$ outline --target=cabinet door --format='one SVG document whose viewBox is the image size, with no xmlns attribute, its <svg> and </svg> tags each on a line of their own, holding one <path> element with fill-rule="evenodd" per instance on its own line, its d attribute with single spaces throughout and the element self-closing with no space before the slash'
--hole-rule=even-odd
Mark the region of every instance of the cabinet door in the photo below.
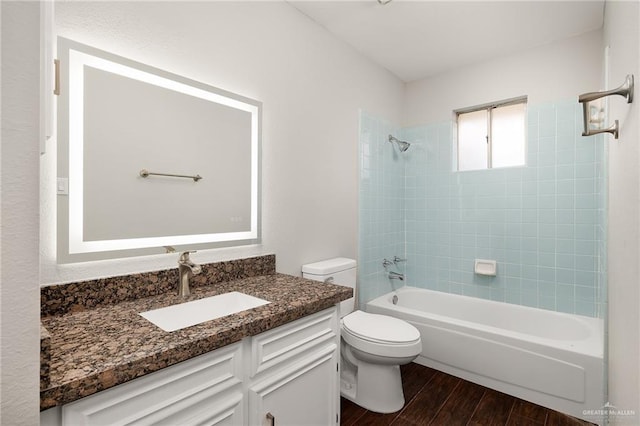
<svg viewBox="0 0 640 426">
<path fill-rule="evenodd" d="M 242 386 L 243 371 L 242 346 L 238 343 L 186 361 L 63 406 L 62 411 L 62 426 L 99 425 L 243 425 L 244 408 Z"/>
<path fill-rule="evenodd" d="M 275 374 L 256 383 L 249 388 L 249 424 L 254 425 L 270 426 L 274 425 L 281 426 L 319 426 L 336 425 L 338 421 L 338 348 L 334 343 L 320 348 L 312 355 L 301 359 Z"/>
</svg>

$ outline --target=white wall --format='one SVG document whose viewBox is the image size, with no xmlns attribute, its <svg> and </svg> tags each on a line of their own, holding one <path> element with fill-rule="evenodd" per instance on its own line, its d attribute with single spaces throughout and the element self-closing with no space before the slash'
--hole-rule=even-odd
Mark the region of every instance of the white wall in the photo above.
<svg viewBox="0 0 640 426">
<path fill-rule="evenodd" d="M 286 4 L 174 3 L 113 3 L 103 4 L 77 3 L 67 5 L 64 35 L 264 102 L 263 182 L 264 238 L 269 248 L 278 254 L 278 270 L 297 274 L 302 263 L 334 255 L 356 256 L 357 236 L 357 165 L 358 108 L 362 107 L 398 122 L 403 84 L 384 70 L 372 65 Z M 173 266 L 176 259 L 159 256 L 57 268 L 54 258 L 55 236 L 55 146 L 50 143 L 40 163 L 44 178 L 39 182 L 39 64 L 40 20 L 38 2 L 0 2 L 0 14 L 2 21 L 2 151 L 0 183 L 2 191 L 1 228 L 1 387 L 0 424 L 38 425 L 39 388 L 39 283 L 52 283 Z M 215 259 L 264 252 L 258 249 L 207 253 L 201 257 Z M 41 275 L 38 271 L 39 207 L 43 215 L 41 226 Z"/>
<path fill-rule="evenodd" d="M 571 39 L 529 50 L 521 53 L 450 71 L 437 76 L 409 83 L 406 88 L 405 119 L 404 126 L 410 126 L 451 120 L 453 110 L 505 99 L 528 95 L 528 102 L 532 104 L 569 99 L 581 93 L 599 89 L 601 78 L 602 49 L 601 45 L 602 31 L 594 31 Z"/>
<path fill-rule="evenodd" d="M 38 196 L 39 174 L 38 170 L 39 138 L 40 31 L 40 17 L 38 2 L 0 2 L 2 57 L 1 75 L 2 109 L 2 145 L 0 187 L 2 193 L 0 244 L 1 251 L 0 298 L 1 328 L 0 365 L 0 425 L 38 425 L 39 389 L 39 322 L 38 229 Z"/>
<path fill-rule="evenodd" d="M 640 315 L 640 172 L 639 126 L 640 120 L 639 91 L 636 83 L 634 104 L 629 105 L 620 97 L 612 97 L 609 102 L 611 120 L 620 119 L 620 136 L 618 140 L 609 139 L 609 223 L 608 256 L 609 338 L 609 402 L 621 410 L 635 410 L 636 416 L 619 416 L 611 418 L 615 424 L 637 425 L 640 420 Z M 623 83 L 627 74 L 634 74 L 637 83 L 640 78 L 640 46 L 639 42 L 640 8 L 638 2 L 608 1 L 606 5 L 604 30 L 605 42 L 610 48 L 608 89 L 614 88 Z"/>
<path fill-rule="evenodd" d="M 299 275 L 301 264 L 335 256 L 357 257 L 357 152 L 359 107 L 398 123 L 400 117 L 404 85 L 399 79 L 365 59 L 293 8 L 283 2 L 104 2 L 65 2 L 56 4 L 56 26 L 60 35 L 263 102 L 263 250 L 277 253 L 277 271 Z M 55 197 L 54 193 L 55 165 L 54 149 L 49 149 L 42 167 L 42 283 L 46 284 L 175 266 L 175 256 L 162 255 L 135 259 L 57 266 L 55 262 Z M 231 256 L 221 250 L 194 254 L 195 261 L 208 261 Z"/>
</svg>

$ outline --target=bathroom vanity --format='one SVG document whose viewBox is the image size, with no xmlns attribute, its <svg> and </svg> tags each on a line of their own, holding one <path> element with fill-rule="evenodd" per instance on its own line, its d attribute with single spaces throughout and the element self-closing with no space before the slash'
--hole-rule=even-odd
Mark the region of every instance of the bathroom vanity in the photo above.
<svg viewBox="0 0 640 426">
<path fill-rule="evenodd" d="M 88 307 L 77 305 L 80 299 L 91 305 L 97 302 L 88 295 L 71 303 L 54 299 L 70 289 L 53 289 L 43 292 L 43 325 L 49 332 L 48 340 L 42 347 L 50 353 L 43 355 L 43 371 L 49 373 L 41 387 L 41 419 L 43 425 L 146 424 L 309 424 L 336 424 L 339 420 L 339 319 L 336 304 L 352 296 L 352 289 L 275 273 L 270 266 L 265 274 L 261 267 L 244 277 L 225 280 L 226 270 L 242 270 L 233 266 L 212 264 L 217 273 L 206 272 L 202 283 L 194 285 L 192 297 L 178 299 L 174 290 L 151 296 Z M 165 332 L 140 316 L 139 312 L 234 291 L 269 300 L 269 304 L 172 332 Z M 97 291 L 96 283 L 74 283 L 76 293 Z M 137 291 L 150 285 L 139 281 L 155 279 L 137 274 Z M 52 314 L 51 306 L 66 305 L 66 312 Z"/>
<path fill-rule="evenodd" d="M 190 424 L 274 425 L 335 424 L 339 422 L 339 384 L 340 336 L 337 304 L 351 297 L 353 289 L 275 273 L 275 255 L 201 265 L 190 264 L 187 252 L 180 257 L 181 278 L 175 269 L 43 287 L 41 291 L 41 425 Z M 89 46 L 59 37 L 58 48 L 60 93 L 57 102 L 58 120 L 57 208 L 57 262 L 63 264 L 159 253 L 160 248 L 186 250 L 259 244 L 261 240 L 260 175 L 261 102 Z M 212 310 L 235 313 L 207 320 Z M 181 323 L 184 328 L 163 327 L 164 320 Z M 198 155 L 176 156 L 175 140 L 179 139 L 181 152 Z M 268 304 L 246 306 L 244 302 L 257 300 Z"/>
</svg>

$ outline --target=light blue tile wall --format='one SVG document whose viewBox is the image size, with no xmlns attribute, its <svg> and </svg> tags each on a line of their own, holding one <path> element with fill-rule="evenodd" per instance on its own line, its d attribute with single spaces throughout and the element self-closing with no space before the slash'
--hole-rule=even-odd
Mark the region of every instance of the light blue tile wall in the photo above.
<svg viewBox="0 0 640 426">
<path fill-rule="evenodd" d="M 359 213 L 359 302 L 365 302 L 390 291 L 392 287 L 382 268 L 382 262 L 384 258 L 392 259 L 395 255 L 405 256 L 405 191 L 404 187 L 405 157 L 388 140 L 389 133 L 399 137 L 399 129 L 386 121 L 361 112 L 360 117 L 360 139 L 359 148 L 360 152 Z"/>
<path fill-rule="evenodd" d="M 581 107 L 573 100 L 528 107 L 527 165 L 522 167 L 460 172 L 454 171 L 454 139 L 452 122 L 432 124 L 401 130 L 401 137 L 413 143 L 404 157 L 379 159 L 379 163 L 386 165 L 387 183 L 396 182 L 404 175 L 403 190 L 382 186 L 382 198 L 376 187 L 361 185 L 361 198 L 377 199 L 379 204 L 367 213 L 378 212 L 382 221 L 397 216 L 397 205 L 404 205 L 404 252 L 408 260 L 405 267 L 408 285 L 534 307 L 590 316 L 602 316 L 606 294 L 606 162 L 603 136 L 582 137 Z M 360 258 L 369 260 L 366 271 L 361 277 L 361 302 L 390 291 L 390 283 L 373 257 L 366 255 Z M 361 227 L 361 254 L 367 245 L 377 247 L 376 256 L 391 256 L 402 247 L 395 232 L 392 240 L 372 242 L 385 226 L 378 222 L 372 235 L 366 235 L 372 228 Z M 496 278 L 473 274 L 474 261 L 478 259 L 495 259 L 499 264 Z M 390 199 L 389 192 L 404 191 L 404 200 Z M 369 167 L 368 174 L 385 176 L 385 170 L 375 171 Z M 386 242 L 392 242 L 393 250 L 387 250 Z M 399 224 L 393 229 L 398 232 L 403 226 Z"/>
</svg>

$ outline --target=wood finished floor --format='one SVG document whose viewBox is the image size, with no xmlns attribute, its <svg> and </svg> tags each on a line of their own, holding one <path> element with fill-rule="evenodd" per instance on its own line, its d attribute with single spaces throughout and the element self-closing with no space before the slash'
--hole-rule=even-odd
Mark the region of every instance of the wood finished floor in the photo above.
<svg viewBox="0 0 640 426">
<path fill-rule="evenodd" d="M 398 412 L 390 414 L 381 414 L 372 412 L 360 407 L 345 399 L 341 398 L 341 426 L 364 426 L 368 425 L 383 426 L 419 426 L 428 425 L 459 426 L 474 425 L 527 426 L 583 426 L 591 424 L 516 398 L 414 363 L 401 366 L 405 403 L 404 408 Z"/>
</svg>

